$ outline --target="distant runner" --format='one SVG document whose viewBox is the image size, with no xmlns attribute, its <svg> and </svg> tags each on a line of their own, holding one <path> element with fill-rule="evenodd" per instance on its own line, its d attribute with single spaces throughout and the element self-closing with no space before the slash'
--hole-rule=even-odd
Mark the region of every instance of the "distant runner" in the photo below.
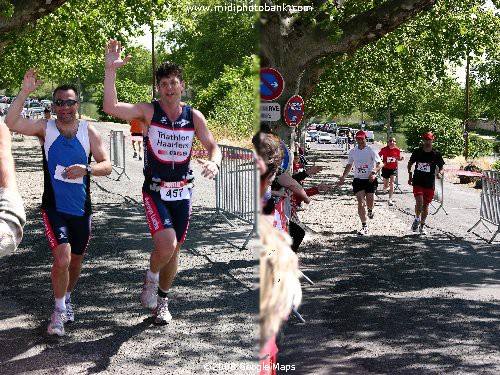
<svg viewBox="0 0 500 375">
<path fill-rule="evenodd" d="M 380 150 L 379 154 L 382 159 L 384 166 L 381 173 L 383 178 L 383 190 L 386 191 L 389 186 L 389 196 L 388 205 L 391 206 L 394 204 L 392 199 L 394 192 L 394 180 L 398 172 L 398 161 L 405 159 L 401 154 L 400 149 L 396 145 L 396 139 L 393 137 L 389 137 L 387 145 Z"/>
</svg>

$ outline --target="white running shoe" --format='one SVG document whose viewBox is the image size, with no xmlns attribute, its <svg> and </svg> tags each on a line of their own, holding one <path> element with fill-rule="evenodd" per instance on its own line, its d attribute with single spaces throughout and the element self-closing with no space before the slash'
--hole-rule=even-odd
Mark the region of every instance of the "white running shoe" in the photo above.
<svg viewBox="0 0 500 375">
<path fill-rule="evenodd" d="M 51 316 L 51 320 L 48 326 L 47 333 L 50 335 L 54 335 L 63 336 L 65 335 L 64 324 L 65 315 L 66 311 L 62 310 L 55 309 Z"/>
<path fill-rule="evenodd" d="M 425 224 L 421 224 L 419 230 L 420 234 L 423 235 L 427 235 L 428 233 L 425 227 Z"/>
<path fill-rule="evenodd" d="M 394 204 L 394 202 L 390 199 L 389 198 L 388 203 L 389 206 L 393 206 Z"/>
<path fill-rule="evenodd" d="M 172 319 L 172 317 L 168 309 L 168 298 L 162 298 L 158 296 L 157 301 L 157 305 L 153 312 L 153 314 L 155 317 L 155 324 L 162 325 L 169 323 Z"/>
<path fill-rule="evenodd" d="M 360 235 L 368 235 L 368 227 L 366 226 L 361 226 L 363 227 L 359 230 L 358 230 L 357 234 Z"/>
<path fill-rule="evenodd" d="M 144 283 L 140 298 L 143 307 L 151 310 L 156 308 L 157 304 L 157 299 L 158 281 L 150 279 L 146 274 Z"/>
<path fill-rule="evenodd" d="M 63 319 L 63 323 L 70 323 L 74 322 L 74 312 L 73 307 L 70 300 L 65 302 L 66 306 L 66 312 Z"/>
</svg>

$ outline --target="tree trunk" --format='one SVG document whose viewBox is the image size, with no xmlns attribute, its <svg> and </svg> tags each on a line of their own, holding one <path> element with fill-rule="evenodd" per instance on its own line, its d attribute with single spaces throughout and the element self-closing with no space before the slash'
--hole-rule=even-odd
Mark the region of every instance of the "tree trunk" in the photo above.
<svg viewBox="0 0 500 375">
<path fill-rule="evenodd" d="M 369 11 L 359 14 L 340 26 L 343 33 L 339 40 L 334 44 L 330 40 L 329 30 L 321 30 L 303 22 L 294 15 L 288 15 L 275 12 L 264 13 L 261 19 L 261 67 L 270 67 L 279 71 L 283 76 L 285 83 L 284 91 L 280 97 L 274 101 L 280 104 L 283 112 L 286 101 L 293 95 L 301 95 L 305 101 L 310 98 L 322 74 L 330 65 L 325 63 L 325 57 L 334 60 L 346 54 L 351 55 L 358 49 L 369 43 L 374 42 L 411 18 L 435 5 L 436 0 L 391 0 Z M 290 145 L 292 130 L 281 120 L 273 124 L 273 129 Z"/>
</svg>

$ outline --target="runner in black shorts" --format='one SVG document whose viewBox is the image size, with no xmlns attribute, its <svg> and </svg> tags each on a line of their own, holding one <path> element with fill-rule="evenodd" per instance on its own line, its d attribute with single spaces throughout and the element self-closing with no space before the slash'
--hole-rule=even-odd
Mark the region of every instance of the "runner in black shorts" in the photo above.
<svg viewBox="0 0 500 375">
<path fill-rule="evenodd" d="M 374 204 L 374 193 L 377 187 L 376 174 L 383 165 L 379 156 L 371 147 L 367 145 L 366 133 L 363 131 L 358 131 L 355 136 L 357 146 L 350 150 L 347 164 L 342 175 L 336 185 L 340 186 L 344 183 L 345 178 L 354 166 L 354 179 L 352 184 L 354 193 L 356 197 L 358 205 L 358 213 L 363 227 L 357 232 L 360 235 L 367 235 L 368 231 L 365 205 L 368 209 L 368 218 L 372 219 L 374 216 L 373 210 Z"/>
<path fill-rule="evenodd" d="M 42 144 L 44 179 L 44 192 L 42 198 L 42 214 L 44 218 L 45 232 L 53 257 L 51 274 L 55 303 L 55 307 L 47 330 L 48 334 L 61 336 L 65 335 L 64 323 L 74 321 L 74 312 L 70 297 L 80 275 L 85 250 L 89 242 L 91 222 L 90 176 L 102 176 L 111 174 L 111 164 L 100 135 L 92 124 L 76 118 L 79 106 L 77 88 L 71 85 L 63 85 L 56 88 L 53 94 L 53 101 L 57 119 L 46 119 L 34 120 L 22 118 L 21 113 L 25 101 L 40 85 L 41 81 L 37 80 L 38 73 L 32 68 L 26 72 L 20 92 L 10 107 L 6 122 L 11 130 L 26 135 L 37 136 Z M 97 163 L 90 165 L 92 155 Z"/>
</svg>

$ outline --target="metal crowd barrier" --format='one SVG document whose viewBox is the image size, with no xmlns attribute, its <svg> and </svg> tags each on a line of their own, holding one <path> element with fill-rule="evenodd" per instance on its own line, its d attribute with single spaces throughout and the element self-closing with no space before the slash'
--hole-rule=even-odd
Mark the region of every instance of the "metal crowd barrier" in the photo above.
<svg viewBox="0 0 500 375">
<path fill-rule="evenodd" d="M 255 154 L 252 150 L 238 147 L 223 145 L 219 145 L 223 156 L 219 173 L 216 178 L 216 211 L 213 216 L 209 219 L 208 224 L 217 217 L 222 217 L 225 222 L 232 226 L 234 226 L 230 219 L 238 219 L 252 225 L 252 228 L 241 248 L 245 248 L 250 239 L 253 234 L 257 234 L 258 217 L 259 187 L 259 178 L 256 163 L 256 158 Z"/>
<path fill-rule="evenodd" d="M 469 229 L 468 232 L 472 231 L 480 222 L 491 232 L 493 232 L 488 228 L 484 222 L 488 222 L 497 226 L 497 229 L 492 238 L 487 243 L 491 243 L 500 231 L 500 172 L 496 171 L 483 171 L 482 182 L 480 217 L 479 221 L 474 224 L 474 226 Z"/>
<path fill-rule="evenodd" d="M 448 214 L 443 205 L 444 199 L 444 171 L 442 175 L 441 179 L 435 178 L 435 189 L 433 198 L 433 202 L 435 202 L 438 204 L 437 207 L 431 202 L 431 204 L 436 210 L 431 214 L 433 215 L 437 214 L 440 209 L 444 209 L 443 210 L 447 216 Z"/>
<path fill-rule="evenodd" d="M 113 170 L 118 173 L 117 181 L 124 175 L 129 179 L 130 179 L 125 171 L 125 137 L 123 131 L 110 130 L 110 159 Z"/>
<path fill-rule="evenodd" d="M 347 154 L 350 148 L 348 137 L 341 136 L 337 136 L 336 139 L 336 144 L 340 145 L 341 150 L 345 151 L 343 152 Z"/>
</svg>

